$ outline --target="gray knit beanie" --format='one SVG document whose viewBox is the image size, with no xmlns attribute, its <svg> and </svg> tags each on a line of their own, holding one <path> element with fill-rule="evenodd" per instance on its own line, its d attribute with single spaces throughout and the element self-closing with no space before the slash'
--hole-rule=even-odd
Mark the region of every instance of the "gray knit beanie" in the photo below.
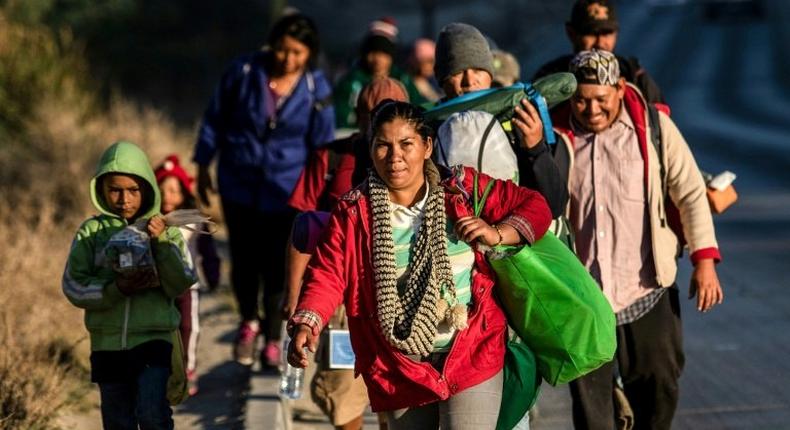
<svg viewBox="0 0 790 430">
<path fill-rule="evenodd" d="M 473 26 L 462 23 L 450 23 L 440 31 L 436 47 L 434 72 L 437 79 L 440 83 L 451 75 L 470 68 L 486 70 L 493 78 L 494 73 L 493 58 L 487 41 L 478 29 Z"/>
</svg>

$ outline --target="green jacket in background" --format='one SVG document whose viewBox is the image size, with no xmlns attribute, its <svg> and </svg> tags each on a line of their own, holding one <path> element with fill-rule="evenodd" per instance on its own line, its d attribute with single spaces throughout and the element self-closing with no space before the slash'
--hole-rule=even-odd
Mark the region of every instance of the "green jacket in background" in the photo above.
<svg viewBox="0 0 790 430">
<path fill-rule="evenodd" d="M 178 228 L 169 226 L 158 238 L 152 240 L 151 245 L 162 288 L 148 289 L 128 297 L 120 292 L 115 283 L 115 275 L 104 255 L 104 247 L 112 235 L 129 225 L 126 220 L 112 212 L 102 197 L 100 177 L 108 173 L 121 173 L 134 175 L 143 179 L 147 185 L 144 190 L 139 219 L 147 219 L 159 213 L 161 198 L 154 174 L 146 156 L 140 148 L 129 142 L 117 142 L 105 151 L 101 158 L 96 173 L 90 182 L 90 194 L 92 202 L 100 213 L 83 222 L 79 228 L 73 241 L 62 280 L 63 292 L 71 303 L 85 310 L 85 324 L 90 334 L 92 351 L 109 351 L 126 350 L 151 340 L 160 339 L 171 343 L 173 330 L 179 327 L 180 315 L 172 300 L 196 282 L 192 261 L 185 242 Z"/>
<path fill-rule="evenodd" d="M 357 125 L 356 110 L 357 99 L 363 87 L 372 81 L 372 75 L 366 71 L 358 65 L 357 65 L 336 83 L 333 93 L 333 102 L 335 110 L 336 127 L 336 131 L 341 132 L 344 128 L 348 131 L 357 131 Z M 431 103 L 423 96 L 419 92 L 410 76 L 406 73 L 393 66 L 390 72 L 390 77 L 399 81 L 404 85 L 408 94 L 410 103 L 427 108 Z"/>
</svg>

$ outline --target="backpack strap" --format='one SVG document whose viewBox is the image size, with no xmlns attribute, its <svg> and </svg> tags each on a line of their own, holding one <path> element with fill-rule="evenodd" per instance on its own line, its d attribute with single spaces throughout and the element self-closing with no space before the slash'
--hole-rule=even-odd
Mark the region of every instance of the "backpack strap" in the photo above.
<svg viewBox="0 0 790 430">
<path fill-rule="evenodd" d="M 312 71 L 308 70 L 305 74 L 307 86 L 312 99 L 312 104 L 315 111 L 319 112 L 325 108 L 332 105 L 332 98 L 331 91 L 324 99 L 318 99 L 316 96 L 316 88 L 315 79 Z"/>
<path fill-rule="evenodd" d="M 650 133 L 650 139 L 658 155 L 660 172 L 661 188 L 663 196 L 667 197 L 666 172 L 663 154 L 663 146 L 661 140 L 661 131 L 659 114 L 657 108 L 652 104 L 648 104 L 648 118 L 651 132 Z"/>
<path fill-rule="evenodd" d="M 529 83 L 524 83 L 524 88 L 529 100 L 534 102 L 537 106 L 540 117 L 543 124 L 544 136 L 547 144 L 554 145 L 556 141 L 550 116 L 548 106 L 545 99 L 536 88 Z"/>
<path fill-rule="evenodd" d="M 473 202 L 474 216 L 479 217 L 481 213 L 490 191 L 494 184 L 494 180 L 492 177 L 487 184 L 482 196 L 479 197 L 479 175 L 476 170 L 474 174 L 473 185 Z"/>
<path fill-rule="evenodd" d="M 664 148 L 662 143 L 660 121 L 658 109 L 654 104 L 648 102 L 648 118 L 651 131 L 650 135 L 650 139 L 658 155 L 662 196 L 660 200 L 661 214 L 661 223 L 662 227 L 668 226 L 678 238 L 681 249 L 686 243 L 678 209 L 669 197 L 666 176 L 666 169 L 663 156 Z M 682 253 L 682 249 L 678 254 Z"/>
<path fill-rule="evenodd" d="M 314 78 L 312 72 L 308 70 L 305 75 L 308 88 L 308 90 L 312 96 L 315 94 L 315 83 Z"/>
<path fill-rule="evenodd" d="M 482 165 L 485 146 L 488 138 L 492 129 L 493 129 L 494 125 L 498 123 L 498 119 L 494 116 L 489 123 L 486 128 L 482 136 L 479 148 L 477 167 L 477 171 L 482 171 L 483 166 Z"/>
</svg>

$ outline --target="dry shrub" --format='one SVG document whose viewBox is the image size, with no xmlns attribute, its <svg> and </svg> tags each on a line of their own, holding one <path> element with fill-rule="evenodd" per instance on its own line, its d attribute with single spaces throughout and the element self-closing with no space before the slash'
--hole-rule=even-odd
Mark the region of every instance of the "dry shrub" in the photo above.
<svg viewBox="0 0 790 430">
<path fill-rule="evenodd" d="M 129 140 L 141 146 L 155 164 L 174 151 L 186 159 L 194 137 L 193 130 L 180 130 L 165 116 L 154 108 L 140 108 L 116 96 L 104 110 L 97 110 L 95 99 L 80 83 L 79 77 L 63 73 L 56 86 L 35 88 L 29 113 L 20 109 L 8 139 L 0 139 L 0 241 L 3 245 L 0 249 L 0 429 L 50 429 L 59 411 L 78 403 L 87 390 L 89 344 L 82 320 L 83 311 L 71 305 L 62 294 L 60 283 L 72 236 L 81 222 L 96 212 L 89 200 L 88 184 L 102 151 L 116 140 Z M 19 50 L 30 49 L 26 41 L 49 47 L 41 33 L 32 36 L 17 27 L 6 26 L 0 14 L 0 65 L 23 61 Z"/>
<path fill-rule="evenodd" d="M 0 354 L 0 429 L 45 429 L 50 428 L 52 410 L 57 410 L 64 401 L 58 393 L 63 386 L 64 374 L 56 364 L 42 357 L 38 357 L 24 349 L 10 347 L 0 342 L 0 346 L 8 350 L 4 354 Z"/>
<path fill-rule="evenodd" d="M 87 342 L 79 342 L 84 335 L 79 328 L 80 318 L 74 314 L 56 288 L 65 248 L 55 242 L 60 236 L 52 222 L 51 207 L 46 205 L 37 225 L 30 225 L 8 216 L 9 208 L 1 204 L 0 217 L 3 221 L 1 239 L 5 245 L 0 251 L 0 286 L 0 324 L 3 328 L 0 332 L 0 429 L 49 429 L 54 413 L 85 389 L 85 383 L 77 381 L 86 377 Z M 25 208 L 19 206 L 23 214 Z"/>
</svg>

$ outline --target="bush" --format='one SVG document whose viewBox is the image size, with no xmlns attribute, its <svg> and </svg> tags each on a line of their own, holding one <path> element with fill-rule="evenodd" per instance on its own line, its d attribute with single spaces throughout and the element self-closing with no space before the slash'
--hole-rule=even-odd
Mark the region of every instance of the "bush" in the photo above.
<svg viewBox="0 0 790 430">
<path fill-rule="evenodd" d="M 8 333 L 0 334 L 0 347 L 5 351 L 0 356 L 0 429 L 52 429 L 53 412 L 59 410 L 66 402 L 67 396 L 63 395 L 64 390 L 76 392 L 75 386 L 66 380 L 69 370 L 73 364 L 65 366 L 58 362 L 64 355 L 51 356 L 38 352 L 24 341 L 20 342 L 18 336 L 10 337 Z"/>
</svg>

